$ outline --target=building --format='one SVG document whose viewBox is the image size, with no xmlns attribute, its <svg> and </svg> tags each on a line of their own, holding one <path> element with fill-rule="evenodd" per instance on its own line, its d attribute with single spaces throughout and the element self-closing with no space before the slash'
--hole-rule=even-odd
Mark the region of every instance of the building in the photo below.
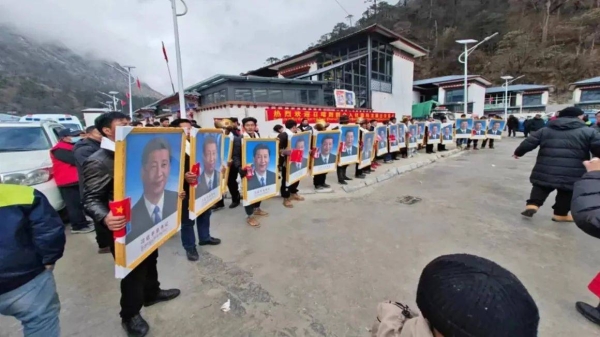
<svg viewBox="0 0 600 337">
<path fill-rule="evenodd" d="M 304 79 L 324 82 L 323 94 L 324 106 L 335 106 L 333 89 L 343 89 L 353 91 L 356 96 L 357 108 L 396 113 L 397 116 L 410 115 L 412 104 L 411 98 L 414 69 L 414 59 L 426 55 L 428 50 L 380 25 L 375 24 L 343 37 L 309 49 L 301 53 L 261 68 L 247 72 L 245 75 L 252 75 L 264 77 Z"/>
<path fill-rule="evenodd" d="M 581 108 L 585 110 L 596 110 L 600 109 L 600 77 L 597 77 L 579 81 L 571 84 L 569 89 L 573 91 L 573 101 L 574 105 Z"/>
<path fill-rule="evenodd" d="M 522 84 L 516 85 L 509 85 L 506 101 L 508 102 L 508 113 L 526 113 L 530 114 L 545 113 L 548 102 L 551 86 L 544 85 Z M 492 87 L 486 90 L 485 107 L 485 114 L 504 114 L 505 108 L 505 97 L 506 91 L 504 86 Z"/>
<path fill-rule="evenodd" d="M 413 96 L 412 100 L 413 104 L 433 100 L 439 102 L 441 106 L 445 107 L 446 109 L 455 113 L 464 113 L 464 75 L 452 75 L 447 76 L 418 80 L 413 82 Z M 469 75 L 467 78 L 468 113 L 474 113 L 480 116 L 484 114 L 485 96 L 486 88 L 490 86 L 491 82 L 478 75 Z"/>
</svg>

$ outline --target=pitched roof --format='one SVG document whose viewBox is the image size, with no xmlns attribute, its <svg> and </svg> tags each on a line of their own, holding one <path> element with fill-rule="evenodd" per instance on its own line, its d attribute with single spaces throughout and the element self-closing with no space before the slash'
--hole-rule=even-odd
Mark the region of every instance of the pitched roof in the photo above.
<svg viewBox="0 0 600 337">
<path fill-rule="evenodd" d="M 593 77 L 595 78 L 591 78 L 583 80 L 577 81 L 579 82 L 572 83 L 572 85 L 577 86 L 591 84 L 595 84 L 600 83 L 600 77 Z"/>
<path fill-rule="evenodd" d="M 535 90 L 546 90 L 550 88 L 550 86 L 546 85 L 523 84 L 520 84 L 516 85 L 509 85 L 508 87 L 508 91 L 511 92 L 517 92 Z M 500 87 L 495 87 L 487 88 L 486 91 L 487 94 L 505 92 L 505 88 L 502 86 L 498 86 Z"/>
<path fill-rule="evenodd" d="M 450 75 L 446 76 L 418 80 L 413 82 L 413 87 L 428 85 L 438 85 L 447 83 L 463 81 L 464 79 L 464 75 Z M 487 85 L 491 84 L 489 81 L 479 75 L 469 75 L 468 78 L 469 80 L 474 79 L 478 81 Z"/>
</svg>

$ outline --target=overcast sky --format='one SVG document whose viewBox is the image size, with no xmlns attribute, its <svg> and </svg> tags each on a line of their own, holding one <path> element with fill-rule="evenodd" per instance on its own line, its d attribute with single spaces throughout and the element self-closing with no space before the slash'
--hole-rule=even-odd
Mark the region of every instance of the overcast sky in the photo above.
<svg viewBox="0 0 600 337">
<path fill-rule="evenodd" d="M 190 11 L 187 15 L 179 18 L 179 26 L 182 55 L 184 86 L 188 86 L 219 73 L 235 75 L 265 65 L 265 60 L 271 56 L 279 57 L 299 53 L 323 34 L 330 31 L 336 23 L 345 20 L 346 14 L 334 0 L 186 0 Z M 102 58 L 137 67 L 136 72 L 140 79 L 165 95 L 171 92 L 168 75 L 161 50 L 161 41 L 165 41 L 175 85 L 177 86 L 175 48 L 170 0 L 0 0 L 0 22 L 12 24 L 22 31 L 46 39 L 57 39 L 70 48 L 81 53 L 90 53 Z M 338 0 L 344 8 L 358 19 L 367 7 L 363 0 Z M 177 4 L 180 12 L 184 10 L 179 0 Z"/>
</svg>

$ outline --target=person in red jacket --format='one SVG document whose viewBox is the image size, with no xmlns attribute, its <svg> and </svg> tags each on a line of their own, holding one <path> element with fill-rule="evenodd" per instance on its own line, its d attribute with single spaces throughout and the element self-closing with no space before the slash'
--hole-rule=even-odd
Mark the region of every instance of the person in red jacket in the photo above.
<svg viewBox="0 0 600 337">
<path fill-rule="evenodd" d="M 80 140 L 81 131 L 64 129 L 58 132 L 59 141 L 50 151 L 51 161 L 52 159 L 54 178 L 62 197 L 65 202 L 71 228 L 71 233 L 74 234 L 88 233 L 94 231 L 94 227 L 89 224 L 84 214 L 81 202 L 78 181 L 79 181 L 76 161 L 73 150 L 75 143 Z"/>
</svg>

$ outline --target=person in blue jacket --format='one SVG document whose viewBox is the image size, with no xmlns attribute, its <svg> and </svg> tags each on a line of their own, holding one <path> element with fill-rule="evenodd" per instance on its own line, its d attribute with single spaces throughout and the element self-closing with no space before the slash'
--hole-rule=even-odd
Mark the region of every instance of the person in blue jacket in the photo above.
<svg viewBox="0 0 600 337">
<path fill-rule="evenodd" d="M 0 314 L 14 317 L 22 322 L 24 337 L 60 337 L 59 319 L 60 303 L 53 274 L 54 264 L 62 257 L 65 245 L 64 225 L 60 217 L 43 194 L 28 186 L 0 184 L 0 219 L 2 219 L 2 230 L 0 230 Z"/>
</svg>

